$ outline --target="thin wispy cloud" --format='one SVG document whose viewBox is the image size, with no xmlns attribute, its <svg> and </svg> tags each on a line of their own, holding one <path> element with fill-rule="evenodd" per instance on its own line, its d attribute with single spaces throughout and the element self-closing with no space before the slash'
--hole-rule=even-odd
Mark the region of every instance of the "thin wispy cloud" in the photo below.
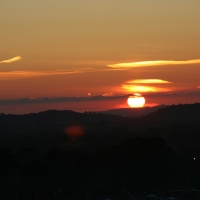
<svg viewBox="0 0 200 200">
<path fill-rule="evenodd" d="M 164 84 L 173 83 L 165 80 L 157 79 L 136 79 L 134 80 L 127 81 L 127 83 L 134 84 L 142 83 L 143 84 Z"/>
<path fill-rule="evenodd" d="M 15 62 L 21 60 L 23 58 L 20 56 L 19 56 L 9 59 L 1 61 L 0 63 L 4 63 L 9 64 L 13 62 Z"/>
<path fill-rule="evenodd" d="M 138 67 L 147 67 L 156 66 L 173 65 L 179 65 L 196 64 L 200 64 L 200 59 L 196 59 L 196 60 L 177 61 L 171 60 L 164 60 L 148 61 L 135 62 L 127 63 L 121 63 L 109 65 L 106 66 L 109 67 L 113 69 L 128 69 Z"/>
<path fill-rule="evenodd" d="M 76 74 L 81 73 L 88 72 L 92 69 L 88 68 L 85 68 L 85 69 L 71 70 L 72 71 L 62 70 L 46 71 L 14 71 L 0 72 L 0 80 L 14 79 L 21 78 L 27 78 L 43 76 L 48 76 L 61 75 Z"/>
</svg>

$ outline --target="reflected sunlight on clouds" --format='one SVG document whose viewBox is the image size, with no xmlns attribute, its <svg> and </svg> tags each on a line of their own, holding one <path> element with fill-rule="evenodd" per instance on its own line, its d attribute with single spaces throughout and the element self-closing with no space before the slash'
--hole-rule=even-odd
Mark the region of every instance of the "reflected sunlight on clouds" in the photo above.
<svg viewBox="0 0 200 200">
<path fill-rule="evenodd" d="M 1 61 L 0 63 L 6 63 L 7 64 L 21 60 L 23 58 L 20 56 L 19 56 L 6 60 Z"/>
<path fill-rule="evenodd" d="M 173 83 L 165 80 L 157 79 L 136 79 L 134 80 L 128 81 L 127 83 L 134 84 L 137 83 L 148 84 L 152 83 L 150 84 L 164 84 Z"/>
<path fill-rule="evenodd" d="M 122 87 L 124 89 L 128 92 L 146 92 L 144 93 L 149 92 L 168 92 L 171 90 L 167 88 L 154 87 L 152 86 L 138 86 L 126 84 L 123 84 Z"/>
<path fill-rule="evenodd" d="M 126 81 L 123 85 L 122 83 L 122 88 L 126 90 L 128 92 L 167 92 L 171 91 L 171 90 L 167 88 L 157 87 L 155 85 L 153 86 L 149 86 L 151 85 L 146 86 L 147 83 L 148 84 L 166 84 L 173 83 L 165 80 L 157 79 L 136 79 L 134 80 Z M 145 84 L 145 85 L 136 85 L 138 84 Z"/>
<path fill-rule="evenodd" d="M 143 67 L 157 66 L 168 65 L 178 65 L 195 64 L 200 64 L 200 59 L 197 59 L 195 60 L 180 61 L 166 60 L 149 61 L 134 62 L 128 63 L 121 63 L 109 65 L 107 65 L 107 67 L 114 68 L 114 69 L 117 68 L 125 68 L 130 69 L 128 68 Z"/>
</svg>

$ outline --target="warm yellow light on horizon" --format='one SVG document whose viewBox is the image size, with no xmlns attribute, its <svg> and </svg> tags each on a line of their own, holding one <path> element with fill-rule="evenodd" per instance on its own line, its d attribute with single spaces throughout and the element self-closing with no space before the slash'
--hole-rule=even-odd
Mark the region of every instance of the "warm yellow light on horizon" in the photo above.
<svg viewBox="0 0 200 200">
<path fill-rule="evenodd" d="M 143 97 L 139 94 L 135 94 L 134 96 L 130 96 L 127 101 L 128 105 L 132 108 L 140 108 L 144 106 L 145 104 L 145 98 Z"/>
</svg>

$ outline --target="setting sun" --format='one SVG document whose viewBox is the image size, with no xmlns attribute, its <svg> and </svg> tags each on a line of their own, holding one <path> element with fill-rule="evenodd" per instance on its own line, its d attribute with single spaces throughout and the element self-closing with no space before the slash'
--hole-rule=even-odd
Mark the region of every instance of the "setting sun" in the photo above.
<svg viewBox="0 0 200 200">
<path fill-rule="evenodd" d="M 128 105 L 132 108 L 136 108 L 143 107 L 145 104 L 145 98 L 141 96 L 141 95 L 136 93 L 136 94 L 133 95 L 135 96 L 130 96 L 127 101 Z"/>
</svg>

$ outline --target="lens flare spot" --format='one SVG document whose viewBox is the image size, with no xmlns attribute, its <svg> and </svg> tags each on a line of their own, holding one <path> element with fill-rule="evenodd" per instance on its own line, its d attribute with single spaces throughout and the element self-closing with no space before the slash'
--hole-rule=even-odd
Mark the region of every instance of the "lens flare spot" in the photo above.
<svg viewBox="0 0 200 200">
<path fill-rule="evenodd" d="M 71 125 L 66 128 L 66 133 L 68 137 L 73 138 L 78 138 L 82 136 L 84 132 L 83 127 L 84 126 L 78 125 Z"/>
</svg>

